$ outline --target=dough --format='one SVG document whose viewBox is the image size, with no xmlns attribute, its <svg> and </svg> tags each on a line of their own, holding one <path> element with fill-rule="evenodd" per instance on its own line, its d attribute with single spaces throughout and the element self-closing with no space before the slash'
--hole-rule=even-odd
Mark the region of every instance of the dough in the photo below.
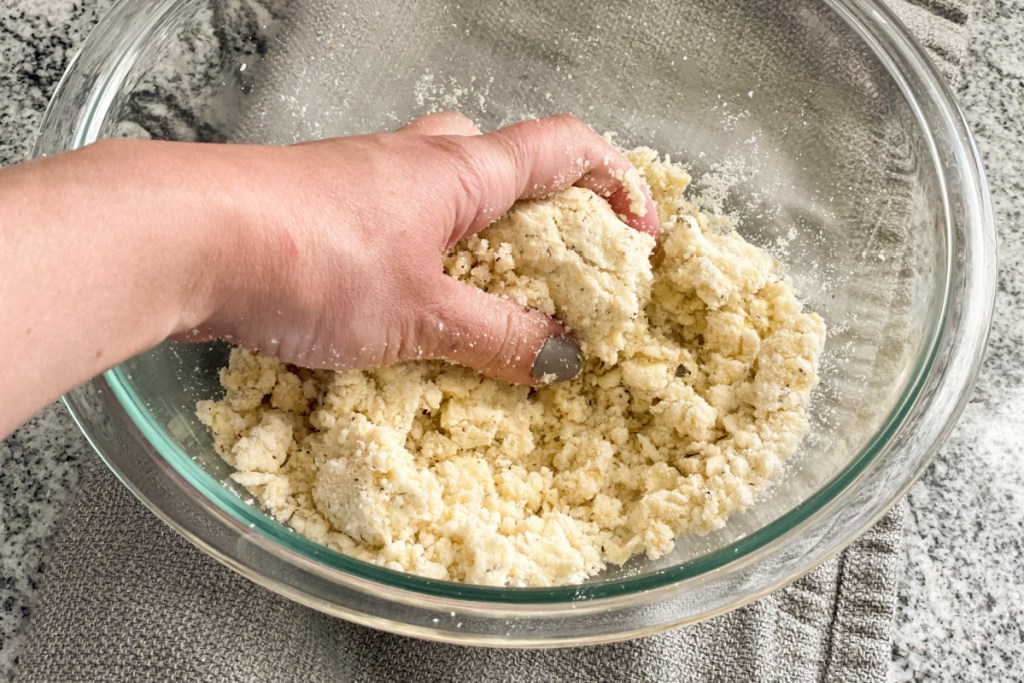
<svg viewBox="0 0 1024 683">
<path fill-rule="evenodd" d="M 645 303 L 649 300 L 654 275 L 648 258 L 655 246 L 654 237 L 626 227 L 613 212 L 608 203 L 589 190 L 573 187 L 549 199 L 523 202 L 480 234 L 469 238 L 446 259 L 446 270 L 449 274 L 558 318 L 577 334 L 584 356 L 596 358 L 611 366 L 617 363 L 628 339 L 636 335 Z"/>
<path fill-rule="evenodd" d="M 687 173 L 645 148 L 627 153 L 650 186 L 664 227 L 662 246 L 652 258 L 653 239 L 624 225 L 601 198 L 576 187 L 548 199 L 520 203 L 495 224 L 458 245 L 445 259 L 449 275 L 558 317 L 578 335 L 586 358 L 583 373 L 572 382 L 532 389 L 487 379 L 467 369 L 438 362 L 418 362 L 360 372 L 334 373 L 292 367 L 238 348 L 221 374 L 225 398 L 198 404 L 198 416 L 212 431 L 218 451 L 237 471 L 231 476 L 250 491 L 268 513 L 316 541 L 369 562 L 434 578 L 491 585 L 546 586 L 579 582 L 640 552 L 654 559 L 670 551 L 677 535 L 718 530 L 731 514 L 750 505 L 797 446 L 806 428 L 805 410 L 815 383 L 826 328 L 818 315 L 803 311 L 791 284 L 770 256 L 729 229 L 725 217 L 704 215 L 685 199 Z"/>
</svg>

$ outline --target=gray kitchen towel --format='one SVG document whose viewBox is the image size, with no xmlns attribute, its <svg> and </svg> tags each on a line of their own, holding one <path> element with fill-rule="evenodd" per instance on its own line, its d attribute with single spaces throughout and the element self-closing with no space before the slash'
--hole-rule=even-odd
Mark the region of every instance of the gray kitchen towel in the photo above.
<svg viewBox="0 0 1024 683">
<path fill-rule="evenodd" d="M 898 578 L 898 547 L 903 509 L 897 508 L 847 550 L 797 582 L 746 607 L 704 623 L 622 643 L 552 650 L 496 650 L 429 643 L 364 628 L 305 608 L 252 583 L 198 551 L 143 508 L 97 459 L 89 460 L 36 603 L 19 666 L 21 681 L 396 681 L 810 681 L 861 682 L 885 679 L 890 657 L 890 630 Z"/>
<path fill-rule="evenodd" d="M 619 644 L 543 651 L 512 651 L 439 645 L 383 633 L 318 614 L 252 584 L 199 552 L 148 513 L 97 460 L 87 462 L 79 491 L 55 546 L 45 582 L 37 595 L 19 668 L 22 681 L 408 681 L 573 681 L 577 680 L 698 681 L 884 681 L 889 666 L 891 623 L 899 572 L 898 547 L 902 515 L 900 505 L 845 551 L 800 580 L 748 606 L 701 624 Z M 969 9 L 967 0 L 891 0 L 891 4 L 931 51 L 941 69 L 952 79 L 964 49 L 964 29 Z M 197 136 L 216 139 L 212 129 Z"/>
</svg>

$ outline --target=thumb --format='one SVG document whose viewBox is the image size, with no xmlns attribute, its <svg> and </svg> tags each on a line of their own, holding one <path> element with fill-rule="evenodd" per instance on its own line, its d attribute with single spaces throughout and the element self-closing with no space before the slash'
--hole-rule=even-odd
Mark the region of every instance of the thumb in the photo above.
<svg viewBox="0 0 1024 683">
<path fill-rule="evenodd" d="M 438 296 L 431 312 L 437 324 L 420 327 L 427 334 L 437 335 L 434 340 L 424 340 L 423 347 L 436 350 L 433 356 L 472 368 L 490 377 L 515 383 L 536 384 L 574 379 L 582 367 L 582 357 L 579 345 L 558 321 L 540 312 L 526 308 L 510 300 L 493 295 L 448 277 L 443 277 L 441 285 L 434 290 Z"/>
</svg>

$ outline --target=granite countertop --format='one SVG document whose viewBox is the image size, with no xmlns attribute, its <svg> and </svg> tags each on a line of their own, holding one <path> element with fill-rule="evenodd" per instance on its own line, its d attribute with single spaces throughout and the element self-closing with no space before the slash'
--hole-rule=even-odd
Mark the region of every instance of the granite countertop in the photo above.
<svg viewBox="0 0 1024 683">
<path fill-rule="evenodd" d="M 1000 242 L 1000 271 L 995 322 L 981 377 L 959 424 L 927 472 L 909 493 L 903 543 L 904 570 L 895 620 L 891 679 L 1024 680 L 1019 659 L 1024 653 L 1024 461 L 1019 444 L 1024 441 L 1024 385 L 1024 181 L 1019 173 L 1024 159 L 1024 0 L 982 0 L 970 27 L 969 51 L 957 95 L 976 133 L 993 192 Z M 29 617 L 32 597 L 44 572 L 48 548 L 64 507 L 78 480 L 80 461 L 93 455 L 61 404 L 44 409 L 0 446 L 0 680 L 15 672 L 20 632 Z M 10 0 L 0 11 L 0 166 L 26 159 L 48 97 L 72 54 L 112 0 Z"/>
</svg>

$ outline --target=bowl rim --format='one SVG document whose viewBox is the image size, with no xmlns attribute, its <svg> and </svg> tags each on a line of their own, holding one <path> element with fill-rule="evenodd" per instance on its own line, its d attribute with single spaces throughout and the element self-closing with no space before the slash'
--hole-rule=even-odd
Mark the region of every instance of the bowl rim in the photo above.
<svg viewBox="0 0 1024 683">
<path fill-rule="evenodd" d="M 941 309 L 915 361 L 911 378 L 880 428 L 848 465 L 804 502 L 758 530 L 714 553 L 653 573 L 577 586 L 546 588 L 505 588 L 453 583 L 404 574 L 351 558 L 313 542 L 274 521 L 242 500 L 192 461 L 161 426 L 147 414 L 120 366 L 88 384 L 92 391 L 107 391 L 117 398 L 126 419 L 160 455 L 160 466 L 184 490 L 208 504 L 207 511 L 269 553 L 283 557 L 307 571 L 368 590 L 392 589 L 387 597 L 398 602 L 457 601 L 464 609 L 485 611 L 496 605 L 522 614 L 536 607 L 578 606 L 581 601 L 610 610 L 623 598 L 643 593 L 647 600 L 726 569 L 736 572 L 761 560 L 769 551 L 787 543 L 803 527 L 838 506 L 850 484 L 866 472 L 903 427 L 909 414 L 933 395 L 921 396 L 944 343 L 955 344 L 959 361 L 947 364 L 956 370 L 957 397 L 943 401 L 941 427 L 919 457 L 915 471 L 897 486 L 887 501 L 873 506 L 871 513 L 804 564 L 803 571 L 776 581 L 773 589 L 816 567 L 867 529 L 916 480 L 961 411 L 975 379 L 988 334 L 995 294 L 995 229 L 987 183 L 970 130 L 950 90 L 922 49 L 881 0 L 827 0 L 827 5 L 843 18 L 884 64 L 917 114 L 920 131 L 926 138 L 946 205 L 947 266 L 939 302 Z M 116 89 L 109 86 L 128 70 L 123 62 L 116 62 L 101 85 L 87 89 L 93 97 L 81 110 L 69 145 L 46 133 L 60 115 L 59 100 L 83 85 L 75 82 L 76 70 L 97 40 L 92 35 L 66 71 L 47 110 L 34 156 L 86 145 L 98 137 L 99 127 Z M 221 561 L 258 582 L 310 605 L 310 601 L 244 566 L 222 548 L 211 547 L 168 516 L 146 492 L 136 486 L 95 436 L 96 426 L 82 404 L 84 394 L 78 390 L 65 397 L 69 409 L 97 452 L 132 492 L 168 524 Z M 937 116 L 955 133 L 961 198 L 969 215 L 963 226 L 955 226 L 944 168 L 931 130 L 919 109 L 919 96 L 938 109 Z M 965 230 L 975 267 L 965 285 L 974 288 L 972 321 L 985 324 L 961 325 L 959 339 L 949 340 L 948 318 L 959 292 L 954 292 L 954 247 L 958 227 Z M 165 0 L 146 16 L 131 6 L 131 0 L 120 0 L 102 21 L 94 36 L 110 30 L 115 18 L 131 13 L 137 26 L 136 41 L 179 1 Z M 736 608 L 766 591 L 742 596 L 724 609 Z M 908 77 L 923 89 L 924 95 L 916 95 Z M 365 615 L 346 615 L 356 620 L 366 622 Z M 297 544 L 306 555 L 289 548 Z"/>
</svg>

